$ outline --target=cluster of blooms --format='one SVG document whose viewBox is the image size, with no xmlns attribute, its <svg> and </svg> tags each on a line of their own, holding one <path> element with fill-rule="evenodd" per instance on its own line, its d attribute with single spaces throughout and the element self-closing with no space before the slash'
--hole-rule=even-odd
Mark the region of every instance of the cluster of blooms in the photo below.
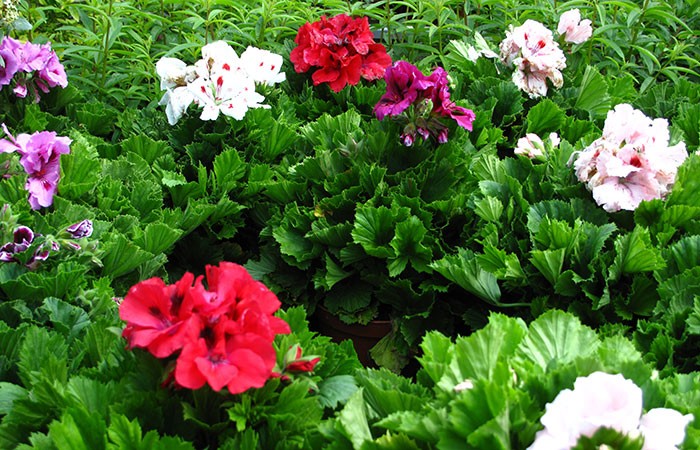
<svg viewBox="0 0 700 450">
<path fill-rule="evenodd" d="M 230 393 L 240 393 L 252 387 L 262 387 L 273 374 L 277 356 L 272 343 L 276 334 L 290 333 L 288 323 L 272 315 L 280 306 L 279 300 L 265 285 L 253 279 L 243 267 L 229 262 L 221 262 L 219 266 L 206 266 L 206 289 L 201 276 L 196 278 L 189 272 L 173 285 L 166 285 L 161 278 L 152 278 L 138 283 L 131 288 L 121 303 L 119 311 L 121 319 L 128 322 L 122 334 L 128 341 L 130 348 L 142 347 L 158 358 L 165 358 L 179 352 L 175 363 L 174 378 L 176 385 L 191 389 L 198 389 L 207 384 L 217 392 L 226 386 Z"/>
<path fill-rule="evenodd" d="M 547 142 L 543 141 L 537 134 L 531 133 L 527 133 L 525 137 L 520 138 L 514 151 L 515 155 L 522 155 L 532 159 L 544 160 L 548 152 L 559 145 L 560 139 L 557 133 L 553 132 L 548 135 Z"/>
<path fill-rule="evenodd" d="M 202 58 L 191 67 L 177 58 L 163 57 L 156 64 L 156 70 L 161 80 L 160 85 L 161 89 L 166 91 L 159 104 L 166 105 L 166 113 L 169 123 L 174 126 L 192 103 L 203 109 L 200 120 L 216 120 L 220 113 L 241 121 L 249 108 L 270 108 L 262 103 L 266 98 L 255 90 L 257 84 L 273 85 L 286 79 L 285 73 L 281 72 L 282 56 L 254 47 L 248 47 L 239 57 L 233 48 L 224 41 L 216 41 L 201 48 Z"/>
<path fill-rule="evenodd" d="M 563 84 L 563 78 L 561 70 L 566 67 L 566 58 L 558 43 L 554 41 L 552 32 L 539 22 L 532 20 L 526 20 L 524 24 L 515 28 L 511 26 L 504 40 L 499 44 L 501 60 L 505 65 L 512 65 L 516 68 L 511 78 L 518 88 L 525 92 L 532 98 L 546 95 L 548 88 L 545 80 L 549 79 L 555 87 L 560 88 Z"/>
<path fill-rule="evenodd" d="M 2 124 L 3 130 L 10 140 L 4 139 L 0 140 L 0 153 L 8 153 L 17 152 L 21 155 L 20 163 L 24 168 L 28 176 L 25 186 L 29 193 L 29 203 L 34 210 L 52 205 L 53 197 L 56 192 L 60 176 L 60 154 L 69 154 L 71 139 L 67 137 L 57 136 L 55 132 L 42 131 L 31 134 L 21 134 L 14 138 L 8 131 L 6 126 Z"/>
<path fill-rule="evenodd" d="M 31 228 L 24 226 L 19 226 L 14 229 L 12 240 L 3 244 L 0 248 L 0 261 L 7 262 L 23 263 L 27 267 L 31 269 L 35 269 L 40 261 L 44 261 L 49 257 L 50 251 L 58 251 L 62 243 L 76 250 L 80 250 L 81 246 L 73 240 L 90 237 L 93 230 L 93 225 L 90 220 L 86 219 L 66 228 L 60 237 L 56 240 L 51 240 L 40 243 L 35 243 L 35 238 L 41 235 L 35 233 Z M 22 257 L 21 255 L 30 248 L 34 243 L 36 247 L 31 255 Z M 3 209 L 7 208 L 6 204 Z"/>
<path fill-rule="evenodd" d="M 0 89 L 15 80 L 14 92 L 16 96 L 22 98 L 26 97 L 29 90 L 33 93 L 36 103 L 40 100 L 39 92 L 48 93 L 51 87 L 60 86 L 65 88 L 68 84 L 65 70 L 49 43 L 40 45 L 29 42 L 22 43 L 12 38 L 5 36 L 0 44 Z"/>
<path fill-rule="evenodd" d="M 366 17 L 354 19 L 344 13 L 328 19 L 324 16 L 318 21 L 304 24 L 299 30 L 294 42 L 299 45 L 291 51 L 290 58 L 297 73 L 307 72 L 312 68 L 317 68 L 312 75 L 314 85 L 328 83 L 333 92 L 340 92 L 347 84 L 355 85 L 363 78 L 370 81 L 381 78 L 392 61 L 383 45 L 375 42 Z"/>
<path fill-rule="evenodd" d="M 548 78 L 554 87 L 559 88 L 563 85 L 563 77 L 561 72 L 566 66 L 566 58 L 558 43 L 554 40 L 552 32 L 541 23 L 533 20 L 526 20 L 521 26 L 511 27 L 506 33 L 506 37 L 500 44 L 500 56 L 502 63 L 516 67 L 512 79 L 516 86 L 533 98 L 545 96 L 548 90 L 547 80 Z M 565 42 L 579 44 L 589 39 L 592 34 L 591 20 L 582 20 L 579 9 L 573 9 L 561 14 L 557 29 L 560 36 Z"/>
<path fill-rule="evenodd" d="M 401 137 L 403 144 L 410 147 L 418 135 L 426 140 L 431 136 L 435 137 L 439 143 L 447 143 L 448 133 L 448 128 L 441 120 L 444 116 L 455 120 L 459 126 L 471 131 L 475 115 L 473 111 L 456 105 L 450 98 L 447 73 L 442 67 L 436 67 L 430 76 L 425 76 L 418 68 L 405 61 L 398 61 L 388 68 L 384 76 L 387 85 L 386 92 L 375 106 L 374 111 L 378 119 L 382 120 L 387 116 L 394 118 L 405 125 Z"/>
<path fill-rule="evenodd" d="M 643 391 L 631 381 L 626 379 L 621 375 L 613 375 L 601 372 L 596 372 L 586 377 L 580 377 L 575 381 L 573 390 L 567 389 L 561 391 L 553 401 L 546 406 L 546 411 L 541 420 L 545 428 L 537 433 L 535 440 L 528 450 L 545 450 L 573 448 L 581 436 L 591 437 L 602 426 L 633 437 L 643 436 L 644 440 L 643 450 L 676 449 L 684 440 L 686 426 L 694 419 L 692 414 L 684 415 L 673 409 L 655 408 L 642 415 Z"/>
<path fill-rule="evenodd" d="M 614 212 L 622 209 L 633 210 L 644 200 L 664 198 L 674 183 L 678 168 L 688 156 L 684 141 L 669 147 L 669 134 L 667 119 L 651 119 L 628 104 L 619 104 L 613 110 L 609 111 L 605 122 L 602 136 L 578 154 L 574 167 L 578 179 L 586 184 L 596 202 L 609 212 Z"/>
</svg>

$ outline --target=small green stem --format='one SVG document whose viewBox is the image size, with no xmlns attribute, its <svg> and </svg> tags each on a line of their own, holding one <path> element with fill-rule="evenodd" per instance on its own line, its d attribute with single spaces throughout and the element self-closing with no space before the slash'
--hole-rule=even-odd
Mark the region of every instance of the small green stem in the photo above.
<svg viewBox="0 0 700 450">
<path fill-rule="evenodd" d="M 105 34 L 103 42 L 103 56 L 101 64 L 101 86 L 103 90 L 106 84 L 107 68 L 107 63 L 109 55 L 109 38 L 111 30 L 111 18 L 112 12 L 113 0 L 109 0 L 108 6 L 107 17 L 107 21 Z"/>
</svg>

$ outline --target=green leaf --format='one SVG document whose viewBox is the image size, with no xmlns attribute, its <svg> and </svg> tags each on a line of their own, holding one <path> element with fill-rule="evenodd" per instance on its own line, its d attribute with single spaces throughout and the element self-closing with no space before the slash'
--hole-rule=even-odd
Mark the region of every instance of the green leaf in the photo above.
<svg viewBox="0 0 700 450">
<path fill-rule="evenodd" d="M 361 245 L 367 254 L 380 258 L 386 258 L 395 256 L 395 252 L 389 245 L 394 237 L 394 226 L 396 218 L 392 211 L 388 208 L 382 206 L 378 208 L 369 205 L 361 207 L 357 207 L 352 235 L 354 242 Z"/>
<path fill-rule="evenodd" d="M 566 249 L 561 248 L 554 250 L 532 250 L 530 260 L 533 264 L 544 276 L 552 285 L 556 285 L 558 279 L 562 271 Z"/>
<path fill-rule="evenodd" d="M 96 148 L 82 135 L 76 131 L 73 131 L 70 136 L 74 140 L 71 144 L 71 153 L 62 155 L 60 160 L 62 176 L 60 180 L 60 194 L 66 198 L 73 199 L 78 199 L 84 194 L 94 189 L 99 179 L 101 171 L 101 166 Z"/>
<path fill-rule="evenodd" d="M 488 196 L 483 198 L 479 199 L 474 202 L 475 207 L 474 211 L 478 216 L 487 221 L 498 223 L 504 208 L 502 202 L 497 198 Z"/>
<path fill-rule="evenodd" d="M 70 341 L 78 336 L 83 329 L 91 323 L 89 316 L 83 309 L 76 307 L 57 298 L 51 297 L 47 297 L 43 303 L 42 308 L 48 312 L 50 320 L 52 321 L 55 329 L 65 335 Z"/>
<path fill-rule="evenodd" d="M 49 426 L 49 435 L 52 439 L 58 450 L 102 450 L 106 449 L 107 440 L 106 425 L 102 417 L 91 414 L 84 409 L 76 408 L 68 408 L 62 417 L 60 421 L 54 421 Z"/>
<path fill-rule="evenodd" d="M 436 384 L 443 376 L 448 369 L 451 361 L 454 355 L 454 345 L 450 339 L 438 331 L 428 331 L 423 338 L 420 345 L 422 350 L 422 354 L 418 359 L 423 369 Z"/>
<path fill-rule="evenodd" d="M 174 229 L 163 223 L 150 223 L 145 228 L 142 235 L 133 242 L 143 249 L 155 255 L 166 251 L 173 245 L 174 245 L 183 233 L 179 230 Z"/>
<path fill-rule="evenodd" d="M 693 153 L 685 160 L 678 170 L 673 188 L 667 200 L 668 205 L 687 205 L 696 207 L 700 207 L 700 198 L 697 194 L 700 190 L 700 179 L 697 175 L 700 171 L 700 155 Z"/>
<path fill-rule="evenodd" d="M 591 120 L 604 117 L 611 108 L 611 104 L 606 80 L 598 71 L 595 66 L 589 65 L 585 70 L 574 106 L 577 109 L 587 112 Z"/>
<path fill-rule="evenodd" d="M 527 132 L 536 134 L 544 139 L 545 134 L 551 132 L 558 132 L 564 123 L 566 118 L 565 113 L 552 101 L 548 99 L 544 99 L 531 108 L 527 115 Z"/>
<path fill-rule="evenodd" d="M 12 383 L 6 382 L 0 382 L 0 415 L 4 416 L 10 413 L 13 404 L 15 400 L 28 397 L 28 391 L 22 387 Z"/>
<path fill-rule="evenodd" d="M 446 278 L 490 304 L 497 306 L 504 305 L 500 302 L 501 292 L 496 277 L 491 273 L 484 270 L 479 265 L 472 251 L 460 248 L 457 255 L 450 255 L 443 258 L 430 264 L 430 266 Z"/>
<path fill-rule="evenodd" d="M 344 408 L 338 415 L 338 420 L 335 427 L 347 438 L 352 442 L 353 449 L 359 450 L 364 442 L 372 440 L 372 436 L 370 431 L 368 422 L 365 402 L 363 400 L 363 389 L 358 389 L 348 400 Z"/>
<path fill-rule="evenodd" d="M 226 193 L 232 190 L 245 174 L 247 170 L 247 166 L 240 156 L 237 150 L 231 148 L 226 150 L 215 157 L 213 164 L 213 171 L 214 175 L 213 179 L 214 189 L 214 193 Z"/>
<path fill-rule="evenodd" d="M 337 375 L 323 379 L 318 385 L 318 399 L 323 407 L 335 408 L 340 404 L 344 404 L 356 392 L 358 388 L 354 377 L 350 375 Z"/>
<path fill-rule="evenodd" d="M 102 258 L 103 270 L 103 274 L 115 278 L 127 274 L 154 257 L 152 253 L 142 250 L 120 233 L 113 232 L 109 234 L 102 247 L 104 253 Z"/>
<path fill-rule="evenodd" d="M 432 259 L 432 250 L 422 242 L 427 232 L 427 230 L 420 219 L 415 216 L 411 216 L 406 220 L 399 222 L 396 226 L 395 235 L 390 243 L 395 252 L 395 259 L 390 258 L 389 265 L 389 273 L 391 277 L 396 276 L 403 272 L 407 262 L 410 262 L 413 268 L 420 272 L 424 272 L 429 271 L 429 265 Z M 397 261 L 402 263 L 397 265 Z"/>
<path fill-rule="evenodd" d="M 638 226 L 630 233 L 623 235 L 617 237 L 614 244 L 616 253 L 614 261 L 609 270 L 609 278 L 616 281 L 621 275 L 626 274 L 637 273 L 656 270 L 664 268 L 666 264 L 659 250 L 651 244 L 650 236 L 648 229 Z"/>
<path fill-rule="evenodd" d="M 528 334 L 516 351 L 516 360 L 530 362 L 544 373 L 548 370 L 571 362 L 580 357 L 585 357 L 596 352 L 600 343 L 596 334 L 593 330 L 582 325 L 578 318 L 569 313 L 557 310 L 549 310 L 530 324 Z"/>
<path fill-rule="evenodd" d="M 169 146 L 167 142 L 163 141 L 156 141 L 145 135 L 134 135 L 124 140 L 121 143 L 123 153 L 127 153 L 131 152 L 137 154 L 150 165 L 152 165 L 156 159 L 165 154 L 174 154 L 173 150 Z"/>
<path fill-rule="evenodd" d="M 445 376 L 439 381 L 438 386 L 445 390 L 450 391 L 459 383 L 468 379 L 473 381 L 481 379 L 499 381 L 506 383 L 511 376 L 508 367 L 507 362 L 527 333 L 527 325 L 520 319 L 515 319 L 499 314 L 492 313 L 489 317 L 489 322 L 487 326 L 467 337 L 459 337 L 455 344 L 454 355 L 451 361 L 449 374 Z"/>
</svg>

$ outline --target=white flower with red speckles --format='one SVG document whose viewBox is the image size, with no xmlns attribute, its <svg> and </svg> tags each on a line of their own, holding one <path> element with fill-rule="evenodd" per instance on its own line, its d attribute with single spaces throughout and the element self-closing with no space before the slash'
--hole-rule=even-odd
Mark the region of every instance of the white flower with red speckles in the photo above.
<svg viewBox="0 0 700 450">
<path fill-rule="evenodd" d="M 166 114 L 171 125 L 176 124 L 192 103 L 201 108 L 200 120 L 216 120 L 221 113 L 237 120 L 242 120 L 249 108 L 270 108 L 263 104 L 265 97 L 256 91 L 256 84 L 264 84 L 270 86 L 285 80 L 285 74 L 281 70 L 283 56 L 249 46 L 240 57 L 230 45 L 223 41 L 216 41 L 201 47 L 202 58 L 191 67 L 177 58 L 164 57 L 156 65 L 156 70 L 161 80 L 161 89 L 166 90 L 159 104 L 166 105 Z"/>
</svg>

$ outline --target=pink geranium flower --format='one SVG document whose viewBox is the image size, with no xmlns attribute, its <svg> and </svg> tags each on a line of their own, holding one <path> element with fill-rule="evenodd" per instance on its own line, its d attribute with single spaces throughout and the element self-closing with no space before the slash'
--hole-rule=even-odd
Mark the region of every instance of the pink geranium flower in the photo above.
<svg viewBox="0 0 700 450">
<path fill-rule="evenodd" d="M 591 20 L 586 19 L 582 21 L 579 9 L 573 9 L 561 14 L 557 29 L 558 33 L 563 36 L 565 41 L 570 43 L 579 44 L 584 42 L 592 36 Z"/>
<path fill-rule="evenodd" d="M 29 202 L 33 209 L 51 206 L 56 192 L 60 176 L 60 155 L 70 153 L 71 138 L 58 136 L 53 132 L 37 132 L 31 135 L 21 134 L 13 138 L 3 123 L 2 127 L 9 139 L 0 140 L 0 153 L 6 153 L 17 152 L 21 155 L 20 162 L 28 175 L 25 187 L 29 192 Z"/>
<path fill-rule="evenodd" d="M 670 191 L 674 183 L 678 168 L 688 156 L 684 142 L 669 146 L 668 122 L 664 119 L 650 119 L 640 111 L 627 104 L 620 104 L 607 114 L 602 136 L 576 155 L 574 167 L 578 179 L 586 184 L 587 188 L 592 191 L 593 197 L 606 211 L 633 210 L 643 201 L 664 198 Z"/>
<path fill-rule="evenodd" d="M 26 97 L 29 92 L 33 92 L 36 103 L 40 100 L 39 92 L 48 93 L 50 88 L 57 86 L 66 87 L 68 83 L 65 70 L 49 43 L 40 45 L 29 42 L 22 43 L 6 36 L 0 44 L 0 58 L 4 60 L 5 67 L 0 69 L 0 86 L 9 85 L 12 79 L 15 79 L 16 84 L 13 90 L 18 97 Z"/>
<path fill-rule="evenodd" d="M 552 32 L 539 22 L 532 20 L 527 20 L 523 25 L 510 29 L 506 34 L 506 38 L 500 43 L 501 59 L 504 64 L 514 66 L 515 70 L 512 77 L 514 83 L 532 98 L 546 95 L 548 90 L 547 79 L 551 82 L 554 87 L 560 88 L 563 84 L 563 77 L 560 71 L 566 67 L 566 60 L 565 55 L 553 39 Z"/>
</svg>

